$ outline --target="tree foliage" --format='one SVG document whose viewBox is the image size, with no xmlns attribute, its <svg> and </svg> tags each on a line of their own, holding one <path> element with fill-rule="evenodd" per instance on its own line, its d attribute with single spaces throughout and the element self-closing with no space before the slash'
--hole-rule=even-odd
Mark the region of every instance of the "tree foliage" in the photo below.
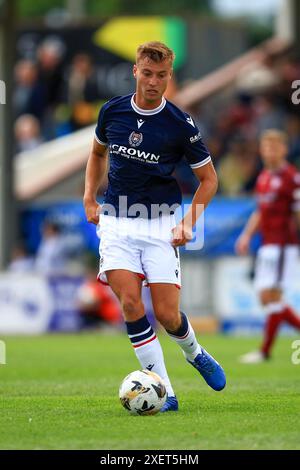
<svg viewBox="0 0 300 470">
<path fill-rule="evenodd" d="M 84 0 L 86 16 L 94 15 L 98 16 L 123 15 L 170 15 L 204 13 L 208 13 L 212 11 L 212 0 L 158 0 L 152 1 L 130 0 Z M 18 13 L 21 18 L 41 17 L 48 13 L 51 9 L 58 8 L 63 8 L 67 5 L 67 0 L 16 0 Z"/>
<path fill-rule="evenodd" d="M 212 8 L 211 5 L 211 0 L 172 0 L 170 3 L 170 0 L 143 1 L 139 0 L 110 0 L 106 1 L 92 0 L 87 0 L 87 7 L 88 13 L 104 15 L 127 14 L 134 15 L 145 15 L 149 14 L 154 15 L 160 14 L 167 15 L 189 13 L 193 13 L 210 12 Z"/>
<path fill-rule="evenodd" d="M 22 18 L 41 17 L 43 16 L 52 9 L 57 8 L 64 8 L 66 2 L 63 0 L 16 0 L 16 4 L 17 8 L 18 16 Z"/>
</svg>

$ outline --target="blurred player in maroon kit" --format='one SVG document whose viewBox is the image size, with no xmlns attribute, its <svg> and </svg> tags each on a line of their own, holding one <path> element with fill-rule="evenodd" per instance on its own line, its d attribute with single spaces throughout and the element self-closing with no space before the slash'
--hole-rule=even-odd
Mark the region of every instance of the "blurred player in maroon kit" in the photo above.
<svg viewBox="0 0 300 470">
<path fill-rule="evenodd" d="M 246 255 L 249 251 L 249 247 L 252 236 L 258 231 L 262 234 L 262 245 L 257 254 L 254 283 L 265 312 L 267 316 L 264 331 L 264 338 L 260 350 L 248 353 L 239 359 L 244 363 L 259 363 L 269 358 L 272 346 L 282 323 L 286 323 L 300 330 L 300 319 L 289 305 L 285 303 L 283 295 L 285 289 L 293 278 L 299 251 L 298 227 L 300 226 L 300 175 L 297 169 L 286 161 L 288 150 L 287 136 L 283 132 L 271 129 L 264 132 L 260 142 L 260 151 L 264 167 L 258 178 L 256 185 L 256 192 L 258 203 L 258 208 L 250 217 L 246 226 L 236 243 L 236 250 L 239 255 Z"/>
</svg>

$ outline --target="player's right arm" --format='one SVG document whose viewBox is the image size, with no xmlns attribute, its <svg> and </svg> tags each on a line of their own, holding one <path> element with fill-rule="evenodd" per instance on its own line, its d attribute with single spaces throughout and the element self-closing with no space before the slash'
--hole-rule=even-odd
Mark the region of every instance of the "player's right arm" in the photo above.
<svg viewBox="0 0 300 470">
<path fill-rule="evenodd" d="M 108 163 L 108 150 L 106 145 L 102 145 L 94 138 L 92 149 L 87 163 L 85 179 L 85 188 L 83 201 L 86 217 L 88 222 L 93 223 L 97 225 L 99 221 L 100 205 L 97 203 L 96 196 L 101 183 L 106 175 Z"/>
<path fill-rule="evenodd" d="M 243 231 L 239 237 L 236 243 L 235 247 L 237 254 L 242 255 L 248 255 L 250 243 L 253 236 L 259 229 L 260 221 L 260 213 L 257 209 L 255 212 L 253 212 L 248 221 Z"/>
</svg>

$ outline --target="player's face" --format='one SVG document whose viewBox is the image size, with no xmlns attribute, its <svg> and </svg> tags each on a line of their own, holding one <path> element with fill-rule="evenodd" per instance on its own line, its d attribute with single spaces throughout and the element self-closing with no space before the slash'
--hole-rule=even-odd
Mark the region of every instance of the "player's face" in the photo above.
<svg viewBox="0 0 300 470">
<path fill-rule="evenodd" d="M 146 104 L 159 105 L 162 97 L 166 89 L 172 74 L 172 66 L 169 60 L 166 60 L 159 63 L 154 62 L 147 57 L 139 60 L 138 64 L 134 65 L 133 73 L 137 83 L 137 97 Z"/>
<path fill-rule="evenodd" d="M 281 166 L 285 159 L 287 155 L 288 151 L 287 145 L 280 139 L 272 138 L 266 138 L 261 141 L 260 146 L 260 151 L 263 162 L 266 167 L 271 168 L 276 168 Z"/>
</svg>

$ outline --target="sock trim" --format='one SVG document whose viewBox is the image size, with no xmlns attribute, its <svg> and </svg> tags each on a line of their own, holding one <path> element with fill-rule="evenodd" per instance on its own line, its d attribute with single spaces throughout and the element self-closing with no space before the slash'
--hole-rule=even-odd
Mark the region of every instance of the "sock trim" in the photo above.
<svg viewBox="0 0 300 470">
<path fill-rule="evenodd" d="M 157 340 L 157 337 L 155 333 L 152 334 L 154 335 L 147 340 L 145 342 L 144 340 L 140 342 L 132 344 L 133 348 L 137 349 L 138 348 L 143 346 L 155 340 L 156 338 Z"/>
<path fill-rule="evenodd" d="M 183 340 L 187 338 L 190 333 L 190 329 L 188 329 L 187 333 L 183 336 L 177 336 L 173 334 L 169 333 L 169 335 L 177 339 Z"/>
<path fill-rule="evenodd" d="M 151 330 L 152 327 L 150 325 L 149 328 L 148 328 L 142 332 L 140 333 L 132 334 L 128 334 L 128 336 L 131 340 L 131 338 L 141 336 L 147 333 Z"/>
<path fill-rule="evenodd" d="M 144 331 L 146 330 L 151 326 L 145 314 L 143 317 L 135 321 L 131 322 L 125 322 L 127 330 L 127 333 L 134 336 L 138 334 L 142 331 Z"/>
</svg>

